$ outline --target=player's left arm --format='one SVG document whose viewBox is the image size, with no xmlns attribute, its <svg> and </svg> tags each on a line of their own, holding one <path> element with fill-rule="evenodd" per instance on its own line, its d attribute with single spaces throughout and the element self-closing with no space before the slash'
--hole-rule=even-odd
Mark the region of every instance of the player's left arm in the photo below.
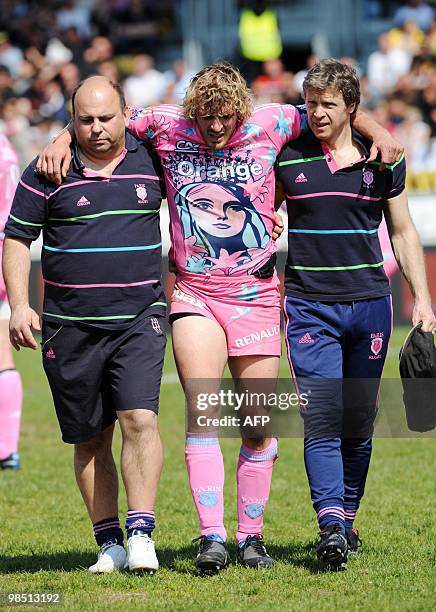
<svg viewBox="0 0 436 612">
<path fill-rule="evenodd" d="M 370 115 L 363 111 L 357 110 L 356 115 L 353 121 L 353 127 L 365 137 L 373 142 L 368 160 L 368 162 L 375 161 L 379 152 L 381 157 L 382 169 L 384 165 L 389 165 L 399 161 L 404 154 L 404 147 L 390 135 L 388 131 L 375 121 Z"/>
<path fill-rule="evenodd" d="M 417 325 L 422 320 L 422 331 L 436 332 L 436 319 L 432 307 L 431 298 L 427 282 L 424 257 L 423 251 L 418 234 L 409 212 L 407 194 L 404 189 L 399 195 L 384 201 L 384 213 L 395 257 L 402 272 L 408 283 L 414 298 L 414 306 L 412 318 L 413 325 Z"/>
</svg>

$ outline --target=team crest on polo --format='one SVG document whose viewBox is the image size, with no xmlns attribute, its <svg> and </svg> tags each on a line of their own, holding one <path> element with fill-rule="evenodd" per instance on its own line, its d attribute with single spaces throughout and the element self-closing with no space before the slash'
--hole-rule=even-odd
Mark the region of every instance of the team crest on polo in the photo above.
<svg viewBox="0 0 436 612">
<path fill-rule="evenodd" d="M 138 199 L 138 203 L 141 204 L 145 204 L 148 202 L 147 197 L 148 196 L 145 184 L 136 184 L 134 185 Z"/>
<path fill-rule="evenodd" d="M 374 175 L 372 169 L 365 169 L 363 172 L 363 181 L 368 188 L 373 184 L 374 179 Z"/>
<path fill-rule="evenodd" d="M 378 337 L 371 339 L 371 350 L 374 355 L 378 356 L 380 352 L 382 349 L 383 342 L 383 338 L 379 337 Z"/>
<path fill-rule="evenodd" d="M 245 510 L 245 514 L 249 517 L 253 519 L 260 517 L 263 514 L 264 510 L 264 505 L 256 503 L 251 503 L 246 505 Z"/>
</svg>

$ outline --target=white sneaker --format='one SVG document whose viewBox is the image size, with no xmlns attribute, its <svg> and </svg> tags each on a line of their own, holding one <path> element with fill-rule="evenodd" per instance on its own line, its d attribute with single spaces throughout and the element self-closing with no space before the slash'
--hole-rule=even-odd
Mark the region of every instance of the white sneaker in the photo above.
<svg viewBox="0 0 436 612">
<path fill-rule="evenodd" d="M 111 542 L 107 542 L 101 546 L 97 562 L 93 565 L 89 567 L 88 571 L 92 573 L 110 573 L 114 571 L 124 569 L 126 562 L 126 551 L 123 546 Z"/>
<path fill-rule="evenodd" d="M 141 532 L 137 532 L 128 539 L 127 548 L 127 555 L 126 566 L 131 572 L 144 571 L 153 573 L 159 568 L 159 563 L 155 551 L 154 541 L 147 535 Z"/>
</svg>

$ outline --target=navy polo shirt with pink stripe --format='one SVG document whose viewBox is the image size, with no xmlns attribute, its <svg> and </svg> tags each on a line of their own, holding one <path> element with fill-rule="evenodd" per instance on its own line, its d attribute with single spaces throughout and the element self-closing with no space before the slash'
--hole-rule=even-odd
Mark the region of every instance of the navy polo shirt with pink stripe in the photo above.
<svg viewBox="0 0 436 612">
<path fill-rule="evenodd" d="M 379 297 L 391 294 L 389 282 L 384 272 L 382 254 L 378 237 L 378 227 L 382 219 L 384 201 L 400 194 L 405 188 L 406 165 L 404 159 L 380 171 L 378 162 L 367 163 L 371 143 L 353 130 L 353 139 L 358 143 L 363 156 L 357 161 L 343 168 L 337 167 L 333 156 L 327 145 L 319 140 L 310 132 L 291 142 L 282 150 L 277 163 L 277 177 L 282 183 L 285 191 L 288 216 L 288 254 L 285 277 L 285 295 L 328 302 L 351 301 Z"/>
<path fill-rule="evenodd" d="M 5 231 L 5 236 L 34 241 L 43 231 L 42 267 L 44 286 L 43 319 L 64 324 L 85 324 L 108 329 L 123 329 L 128 327 L 142 314 L 147 316 L 164 312 L 166 305 L 161 279 L 161 240 L 159 218 L 161 200 L 165 196 L 162 169 L 157 157 L 149 146 L 126 132 L 125 148 L 110 178 L 86 171 L 80 160 L 76 144 L 72 144 L 72 164 L 65 180 L 60 187 L 49 182 L 36 172 L 36 159 L 24 171 L 17 189 Z"/>
</svg>

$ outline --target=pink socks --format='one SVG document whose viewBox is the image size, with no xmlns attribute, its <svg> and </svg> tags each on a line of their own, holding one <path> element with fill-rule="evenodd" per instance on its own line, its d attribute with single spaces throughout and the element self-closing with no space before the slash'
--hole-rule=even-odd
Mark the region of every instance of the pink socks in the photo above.
<svg viewBox="0 0 436 612">
<path fill-rule="evenodd" d="M 0 373 L 0 459 L 4 459 L 8 457 L 13 453 L 17 452 L 20 427 L 22 398 L 23 393 L 20 375 L 16 370 L 5 370 Z"/>
<path fill-rule="evenodd" d="M 196 434 L 188 433 L 186 439 L 185 458 L 192 496 L 199 516 L 201 535 L 216 534 L 226 541 L 226 531 L 223 524 L 224 504 L 223 498 L 224 476 L 224 464 L 218 438 L 215 434 Z M 277 457 L 277 441 L 274 437 L 266 449 L 256 451 L 245 446 L 241 446 L 237 470 L 238 524 L 238 530 L 236 536 L 238 543 L 250 536 L 262 533 L 264 512 L 269 497 L 273 465 Z"/>
<path fill-rule="evenodd" d="M 244 540 L 250 535 L 262 534 L 264 512 L 269 497 L 272 475 L 273 464 L 277 457 L 277 439 L 273 438 L 267 448 L 259 451 L 251 449 L 244 445 L 241 446 L 237 470 L 238 525 L 236 536 L 238 543 Z"/>
<path fill-rule="evenodd" d="M 227 534 L 223 524 L 224 506 L 223 496 L 224 480 L 224 470 L 223 459 L 217 434 L 197 434 L 187 433 L 185 451 L 185 460 L 188 472 L 191 492 L 200 522 L 201 535 L 207 535 L 216 534 L 225 541 Z"/>
</svg>

